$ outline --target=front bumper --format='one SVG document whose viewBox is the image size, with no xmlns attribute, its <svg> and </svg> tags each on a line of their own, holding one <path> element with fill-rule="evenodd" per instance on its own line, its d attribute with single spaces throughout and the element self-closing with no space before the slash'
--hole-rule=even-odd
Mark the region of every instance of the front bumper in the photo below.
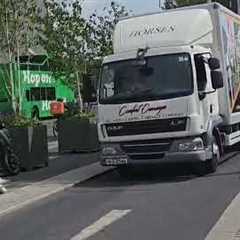
<svg viewBox="0 0 240 240">
<path fill-rule="evenodd" d="M 118 153 L 105 155 L 101 154 L 100 159 L 102 165 L 105 166 L 133 165 L 149 164 L 172 163 L 189 163 L 200 162 L 205 161 L 212 158 L 212 152 L 210 147 L 206 147 L 205 149 L 196 151 L 182 152 L 174 151 L 171 146 L 175 144 L 172 140 L 171 145 L 167 151 L 160 152 L 157 154 L 151 151 L 151 148 L 148 148 L 149 151 L 145 151 L 141 146 L 145 144 L 139 144 L 139 149 L 141 149 L 140 153 L 134 154 L 123 150 L 122 143 L 116 145 L 115 143 L 111 144 L 107 144 L 108 147 L 112 145 L 119 149 Z M 107 145 L 102 145 L 105 146 Z M 157 145 L 152 145 L 155 146 Z"/>
</svg>

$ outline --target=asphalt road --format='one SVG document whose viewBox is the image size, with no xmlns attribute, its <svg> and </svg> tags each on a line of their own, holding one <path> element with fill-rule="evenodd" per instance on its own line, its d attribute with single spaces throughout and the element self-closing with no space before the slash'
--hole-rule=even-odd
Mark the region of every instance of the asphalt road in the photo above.
<svg viewBox="0 0 240 240">
<path fill-rule="evenodd" d="M 128 180 L 120 177 L 115 170 L 101 176 L 96 177 L 64 192 L 52 196 L 29 207 L 0 218 L 0 238 L 6 240 L 74 240 L 87 239 L 82 236 L 92 235 L 89 240 L 121 240 L 125 239 L 148 240 L 156 239 L 171 240 L 175 239 L 184 240 L 203 240 L 209 231 L 235 196 L 240 190 L 240 154 L 219 165 L 218 171 L 214 174 L 202 177 L 195 177 L 187 166 L 177 165 L 158 168 L 153 172 L 146 168 L 147 174 L 140 174 Z M 89 225 L 93 226 L 86 230 Z"/>
</svg>

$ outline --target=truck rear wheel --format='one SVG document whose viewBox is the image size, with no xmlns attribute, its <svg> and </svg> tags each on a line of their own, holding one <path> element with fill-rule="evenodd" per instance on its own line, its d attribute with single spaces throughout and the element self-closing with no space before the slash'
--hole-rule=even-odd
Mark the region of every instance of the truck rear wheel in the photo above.
<svg viewBox="0 0 240 240">
<path fill-rule="evenodd" d="M 202 176 L 210 173 L 214 173 L 216 171 L 218 164 L 220 160 L 220 150 L 219 146 L 215 137 L 214 138 L 212 144 L 212 151 L 213 155 L 212 159 L 210 159 L 204 162 L 200 162 L 197 167 L 197 171 L 198 175 Z"/>
</svg>

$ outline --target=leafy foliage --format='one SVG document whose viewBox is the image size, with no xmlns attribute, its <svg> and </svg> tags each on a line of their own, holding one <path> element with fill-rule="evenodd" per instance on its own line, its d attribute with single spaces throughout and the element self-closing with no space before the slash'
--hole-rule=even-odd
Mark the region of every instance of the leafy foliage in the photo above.
<svg viewBox="0 0 240 240">
<path fill-rule="evenodd" d="M 59 119 L 61 120 L 66 119 L 78 118 L 79 119 L 87 119 L 94 118 L 96 116 L 95 113 L 91 112 L 82 112 L 79 108 L 79 106 L 73 103 L 69 103 L 65 106 L 66 108 L 66 110 L 63 115 L 61 115 Z"/>
<path fill-rule="evenodd" d="M 0 34 L 0 43 L 2 54 L 8 55 L 7 57 L 9 61 L 14 61 L 14 58 L 18 56 L 21 53 L 25 53 L 29 48 L 34 47 L 38 44 L 38 26 L 37 17 L 39 10 L 36 0 L 0 0 L 0 25 L 1 29 Z"/>
<path fill-rule="evenodd" d="M 110 6 L 109 8 L 105 8 L 104 11 L 103 15 L 99 16 L 95 13 L 90 16 L 89 20 L 89 24 L 92 34 L 92 46 L 90 46 L 93 50 L 92 52 L 94 56 L 95 57 L 102 58 L 102 57 L 113 53 L 113 33 L 115 26 L 120 18 L 125 17 L 129 15 L 129 13 L 125 7 L 118 4 L 113 1 L 112 1 Z"/>
<path fill-rule="evenodd" d="M 31 127 L 35 127 L 40 125 L 39 121 L 28 119 L 20 115 L 9 115 L 1 118 L 1 122 L 8 128 L 18 128 Z"/>
<path fill-rule="evenodd" d="M 1 57 L 0 59 L 1 63 L 9 63 L 8 68 L 9 66 L 9 74 L 5 75 L 8 77 L 5 84 L 9 97 L 11 95 L 13 108 L 16 112 L 17 108 L 17 100 L 15 97 L 15 89 L 16 87 L 14 83 L 14 68 L 13 63 L 19 65 L 19 58 L 20 54 L 26 53 L 31 46 L 36 46 L 38 41 L 38 20 L 37 22 L 38 9 L 37 0 L 0 0 L 0 41 Z"/>
<path fill-rule="evenodd" d="M 90 34 L 88 25 L 85 19 L 81 16 L 82 10 L 81 5 L 79 0 L 75 0 L 70 2 L 66 0 L 61 1 L 51 0 L 44 0 L 45 13 L 40 17 L 40 22 L 42 23 L 41 38 L 41 45 L 45 48 L 49 55 L 51 60 L 51 67 L 53 72 L 62 74 L 67 75 L 66 80 L 75 82 L 74 81 L 76 78 L 76 72 L 80 72 L 84 71 L 85 64 L 88 54 L 88 50 L 87 43 L 90 38 Z"/>
</svg>

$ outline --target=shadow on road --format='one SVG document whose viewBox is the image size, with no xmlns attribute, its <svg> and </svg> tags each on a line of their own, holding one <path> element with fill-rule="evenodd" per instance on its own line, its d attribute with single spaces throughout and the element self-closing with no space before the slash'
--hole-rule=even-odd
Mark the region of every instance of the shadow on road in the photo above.
<svg viewBox="0 0 240 240">
<path fill-rule="evenodd" d="M 118 187 L 131 186 L 145 184 L 143 185 L 150 184 L 154 184 L 176 182 L 181 182 L 188 181 L 196 177 L 193 172 L 191 165 L 183 164 L 172 164 L 168 165 L 164 165 L 151 167 L 150 166 L 138 168 L 131 171 L 131 175 L 125 178 L 125 177 L 120 176 L 117 170 L 110 171 L 106 174 L 100 175 L 81 183 L 75 185 L 75 187 L 91 187 L 89 188 Z"/>
<path fill-rule="evenodd" d="M 208 175 L 202 177 L 207 178 L 218 177 L 225 176 L 230 176 L 237 175 L 239 176 L 238 178 L 240 179 L 240 171 L 230 171 L 228 172 L 222 172 L 218 173 L 218 172 Z"/>
</svg>

